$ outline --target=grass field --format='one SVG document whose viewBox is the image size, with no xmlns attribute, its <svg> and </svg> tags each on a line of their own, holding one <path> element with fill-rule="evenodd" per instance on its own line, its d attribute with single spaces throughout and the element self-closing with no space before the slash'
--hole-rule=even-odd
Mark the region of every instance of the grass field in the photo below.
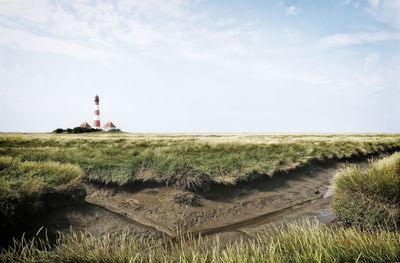
<svg viewBox="0 0 400 263">
<path fill-rule="evenodd" d="M 400 145 L 400 136 L 395 134 L 327 135 L 254 135 L 241 134 L 207 135 L 172 135 L 110 134 L 101 133 L 76 135 L 34 134 L 0 134 L 0 204 L 2 212 L 6 211 L 3 228 L 13 222 L 19 203 L 23 209 L 35 207 L 35 202 L 27 202 L 31 197 L 35 200 L 47 189 L 61 191 L 77 184 L 83 176 L 95 182 L 123 185 L 138 181 L 153 181 L 161 183 L 174 183 L 189 187 L 196 185 L 201 187 L 208 183 L 234 184 L 240 180 L 251 180 L 259 176 L 272 176 L 278 171 L 285 171 L 318 160 L 323 161 L 397 149 Z M 388 228 L 374 227 L 372 231 L 355 228 L 331 227 L 307 221 L 303 223 L 292 223 L 280 229 L 273 229 L 253 240 L 238 242 L 222 247 L 217 239 L 200 239 L 183 236 L 177 241 L 143 239 L 129 233 L 96 237 L 86 233 L 62 234 L 54 245 L 47 240 L 22 240 L 0 252 L 0 261 L 7 262 L 393 262 L 400 261 L 400 232 L 389 224 Z M 342 170 L 335 180 L 336 185 L 335 210 L 340 220 L 364 227 L 362 220 L 369 219 L 369 211 L 378 211 L 379 216 L 390 219 L 393 211 L 385 208 L 396 207 L 398 212 L 399 195 L 400 153 L 372 164 L 370 171 L 362 171 L 355 167 Z M 360 196 L 369 198 L 367 203 L 360 202 Z M 375 225 L 382 221 L 367 221 Z M 353 204 L 348 210 L 346 202 Z M 349 213 L 357 218 L 347 217 Z"/>
<path fill-rule="evenodd" d="M 261 176 L 273 176 L 276 172 L 289 170 L 316 160 L 322 161 L 326 160 L 367 154 L 392 149 L 400 146 L 400 134 L 345 134 L 341 135 L 327 134 L 294 135 L 284 134 L 152 134 L 101 133 L 99 134 L 0 134 L 0 156 L 10 156 L 26 161 L 44 162 L 49 161 L 78 165 L 84 170 L 86 179 L 95 182 L 108 184 L 125 185 L 129 183 L 150 181 L 165 184 L 175 184 L 191 188 L 204 188 L 211 183 L 219 183 L 227 185 L 233 185 L 239 181 L 248 181 Z"/>
<path fill-rule="evenodd" d="M 222 247 L 216 237 L 211 240 L 197 238 L 183 237 L 176 242 L 166 242 L 161 240 L 141 239 L 127 233 L 116 236 L 111 234 L 100 237 L 96 237 L 83 233 L 79 234 L 74 233 L 61 235 L 55 246 L 51 246 L 46 240 L 35 240 L 18 242 L 12 247 L 0 253 L 0 260 L 4 262 L 233 262 L 386 262 L 396 262 L 400 260 L 400 233 L 381 230 L 377 232 L 362 231 L 352 228 L 343 228 L 333 229 L 321 224 L 306 222 L 300 223 L 293 223 L 283 230 L 271 229 L 272 233 L 261 234 L 258 238 L 245 242 L 241 241 Z"/>
<path fill-rule="evenodd" d="M 339 172 L 334 180 L 335 192 L 334 201 L 332 205 L 336 218 L 347 224 L 370 229 L 374 229 L 380 226 L 384 226 L 390 229 L 394 229 L 400 226 L 400 153 L 396 153 L 391 156 L 378 161 L 371 162 L 368 170 L 364 171 L 356 166 L 351 166 Z"/>
</svg>

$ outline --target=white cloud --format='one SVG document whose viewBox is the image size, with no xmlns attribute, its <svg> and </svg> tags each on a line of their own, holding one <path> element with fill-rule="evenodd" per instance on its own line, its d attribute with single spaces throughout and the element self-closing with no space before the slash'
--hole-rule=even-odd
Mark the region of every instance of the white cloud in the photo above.
<svg viewBox="0 0 400 263">
<path fill-rule="evenodd" d="M 373 17 L 379 21 L 387 23 L 392 25 L 395 27 L 400 28 L 400 0 L 369 0 L 370 7 L 366 9 Z"/>
<path fill-rule="evenodd" d="M 377 70 L 380 58 L 380 54 L 378 53 L 368 53 L 364 60 L 364 71 L 369 72 L 376 72 Z"/>
<path fill-rule="evenodd" d="M 24 0 L 20 1 L 6 1 L 0 2 L 0 15 L 9 18 L 15 18 L 19 20 L 36 24 L 45 24 L 48 22 L 48 18 L 51 13 L 51 7 L 47 0 L 41 0 L 29 1 Z"/>
<path fill-rule="evenodd" d="M 159 16 L 160 15 L 172 17 L 179 18 L 187 17 L 187 14 L 184 8 L 189 2 L 185 0 L 171 0 L 167 1 L 161 0 L 145 0 L 147 1 L 139 0 L 117 0 L 118 11 L 125 13 L 131 13 L 132 11 L 137 15 L 143 15 L 153 17 Z"/>
<path fill-rule="evenodd" d="M 46 53 L 52 53 L 65 55 L 75 57 L 87 59 L 95 59 L 116 58 L 116 56 L 110 52 L 98 50 L 94 48 L 82 45 L 67 41 L 64 41 L 47 37 L 39 36 L 32 34 L 19 30 L 14 30 L 5 28 L 0 26 L 0 44 L 15 46 L 22 49 Z"/>
<path fill-rule="evenodd" d="M 205 61 L 221 66 L 231 68 L 252 56 L 254 52 L 247 47 L 246 43 L 252 41 L 261 34 L 250 28 L 252 24 L 221 26 L 221 19 L 213 21 L 209 19 L 204 23 L 205 19 L 204 14 L 194 13 L 185 8 L 188 1 L 182 0 L 174 0 L 170 1 L 158 0 L 143 1 L 139 0 L 119 1 L 114 5 L 109 2 L 95 0 L 95 4 L 87 1 L 75 1 L 53 2 L 40 0 L 33 6 L 28 5 L 21 8 L 21 1 L 6 6 L 0 4 L 1 29 L 0 44 L 7 44 L 14 43 L 15 47 L 28 50 L 61 54 L 83 58 L 107 58 L 114 57 L 114 50 L 125 57 L 136 56 L 146 56 L 159 59 L 165 59 L 179 58 Z M 229 22 L 234 20 L 224 19 Z M 31 14 L 29 8 L 33 8 Z"/>
<path fill-rule="evenodd" d="M 286 9 L 286 14 L 293 16 L 296 16 L 299 12 L 297 8 L 293 5 L 289 7 Z"/>
<path fill-rule="evenodd" d="M 387 75 L 387 77 L 386 79 L 390 80 L 394 80 L 393 83 L 396 83 L 397 87 L 396 85 L 397 88 L 400 82 L 400 73 L 399 75 L 400 69 L 400 55 L 393 55 L 389 63 Z"/>
<path fill-rule="evenodd" d="M 364 44 L 370 42 L 382 41 L 393 40 L 400 40 L 400 33 L 391 33 L 383 32 L 385 33 L 378 32 L 372 33 L 368 33 L 364 33 L 346 34 L 345 33 L 339 34 L 335 34 L 324 37 L 318 41 L 317 46 L 325 48 L 337 47 L 341 47 L 355 45 L 359 45 Z"/>
<path fill-rule="evenodd" d="M 45 33 L 41 35 L 34 34 L 26 27 L 17 30 L 0 26 L 0 44 L 13 44 L 19 48 L 41 52 L 48 52 L 89 59 L 108 58 L 116 57 L 110 50 L 116 49 L 127 56 L 146 56 L 159 59 L 174 59 L 178 58 L 208 62 L 224 68 L 274 81 L 286 80 L 311 85 L 316 85 L 334 88 L 348 86 L 339 74 L 333 76 L 328 72 L 315 72 L 315 67 L 304 69 L 304 58 L 299 58 L 296 53 L 296 64 L 292 59 L 288 49 L 280 44 L 278 49 L 269 43 L 268 35 L 250 25 L 236 26 L 230 18 L 219 19 L 214 21 L 185 9 L 186 1 L 170 1 L 152 0 L 148 1 L 118 1 L 116 6 L 107 3 L 92 5 L 84 1 L 63 2 L 57 4 L 41 1 L 36 14 L 30 17 L 28 12 L 20 12 L 16 5 L 0 13 L 11 20 L 16 17 Z M 361 44 L 367 42 L 400 38 L 399 34 L 387 33 L 360 33 L 355 35 L 338 34 L 325 37 L 319 41 L 318 46 L 331 47 Z M 302 32 L 293 29 L 284 31 L 287 41 L 297 43 L 304 39 Z M 275 54 L 260 55 L 260 50 L 278 50 L 283 48 L 281 55 Z M 287 15 L 298 15 L 298 9 L 293 5 L 287 8 Z M 43 18 L 37 15 L 43 11 Z M 316 63 L 307 61 L 311 66 Z M 124 53 L 124 48 L 130 49 Z M 282 54 L 288 54 L 284 59 Z M 351 79 L 350 83 L 357 82 Z M 47 31 L 49 36 L 44 36 Z M 203 23 L 205 18 L 207 23 Z"/>
<path fill-rule="evenodd" d="M 373 7 L 377 7 L 380 3 L 380 0 L 368 0 L 369 4 Z M 394 0 L 390 0 L 392 1 Z"/>
<path fill-rule="evenodd" d="M 304 37 L 302 32 L 297 30 L 285 30 L 285 33 L 287 38 L 289 42 L 294 43 L 300 42 L 303 41 Z"/>
<path fill-rule="evenodd" d="M 167 17 L 177 20 L 181 19 L 188 20 L 193 18 L 186 15 L 182 7 L 186 1 L 178 0 L 167 1 L 159 0 L 142 1 L 138 0 L 120 0 L 115 5 L 110 1 L 102 1 L 96 0 L 90 2 L 85 0 L 81 1 L 65 1 L 53 2 L 45 0 L 30 1 L 26 0 L 19 1 L 0 2 L 0 14 L 2 30 L 7 30 L 8 35 L 0 35 L 3 44 L 11 42 L 18 43 L 19 47 L 36 51 L 73 55 L 69 50 L 84 49 L 88 52 L 78 52 L 78 57 L 110 57 L 109 52 L 97 51 L 103 49 L 115 49 L 118 42 L 122 42 L 126 45 L 153 48 L 155 44 L 161 46 L 174 37 L 170 32 L 176 32 L 176 27 L 171 29 L 169 23 L 163 24 Z M 20 39 L 23 34 L 33 43 L 23 43 Z M 35 45 L 40 42 L 49 46 Z M 61 46 L 66 47 L 65 51 L 61 50 Z M 84 42 L 86 46 L 79 44 Z M 89 45 L 96 48 L 89 48 Z M 184 21 L 179 21 L 184 25 Z"/>
</svg>

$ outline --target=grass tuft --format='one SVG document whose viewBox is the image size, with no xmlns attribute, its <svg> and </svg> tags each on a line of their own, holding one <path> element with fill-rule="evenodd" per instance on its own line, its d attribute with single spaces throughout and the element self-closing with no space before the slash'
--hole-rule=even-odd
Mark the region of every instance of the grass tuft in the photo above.
<svg viewBox="0 0 400 263">
<path fill-rule="evenodd" d="M 335 193 L 333 207 L 336 217 L 347 224 L 373 229 L 383 225 L 392 229 L 400 226 L 400 153 L 396 153 L 379 161 L 372 161 L 368 170 L 364 171 L 360 168 L 356 166 L 350 166 L 340 171 L 334 179 Z"/>
</svg>

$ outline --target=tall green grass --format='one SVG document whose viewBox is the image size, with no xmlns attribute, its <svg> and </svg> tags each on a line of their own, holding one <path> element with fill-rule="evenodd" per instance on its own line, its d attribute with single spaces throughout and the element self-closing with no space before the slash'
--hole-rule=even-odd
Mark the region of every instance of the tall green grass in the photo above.
<svg viewBox="0 0 400 263">
<path fill-rule="evenodd" d="M 112 183 L 122 186 L 134 182 L 141 182 L 150 181 L 165 184 L 176 184 L 191 188 L 203 188 L 211 183 L 218 183 L 228 185 L 233 185 L 240 181 L 248 181 L 261 176 L 272 176 L 278 171 L 286 171 L 317 160 L 323 161 L 373 153 L 400 147 L 400 136 L 395 134 L 325 135 L 219 135 L 171 135 L 113 134 L 109 135 L 101 134 L 64 135 L 48 134 L 0 134 L 0 155 L 4 155 L 19 158 L 24 161 L 50 161 L 77 164 L 83 169 L 88 180 L 107 184 Z"/>
<path fill-rule="evenodd" d="M 29 196 L 35 194 L 39 194 L 42 188 L 47 187 L 51 187 L 59 189 L 67 187 L 71 184 L 76 183 L 79 178 L 83 176 L 83 171 L 79 166 L 71 164 L 64 164 L 48 161 L 43 162 L 27 161 L 21 161 L 20 159 L 7 156 L 0 156 L 0 178 L 1 182 L 0 187 L 2 187 L 1 195 L 8 195 L 12 194 L 20 196 Z"/>
<path fill-rule="evenodd" d="M 6 156 L 0 156 L 0 230 L 9 229 L 13 226 L 17 227 L 21 220 L 27 220 L 38 211 L 44 209 L 45 204 L 42 204 L 50 200 L 42 200 L 41 196 L 45 190 L 54 192 L 61 191 L 65 191 L 72 187 L 77 185 L 84 172 L 79 166 L 71 164 L 63 164 L 47 161 L 43 162 L 27 161 L 22 161 L 18 158 L 14 158 Z"/>
<path fill-rule="evenodd" d="M 337 218 L 345 223 L 355 225 L 372 229 L 384 225 L 391 228 L 400 227 L 400 153 L 396 153 L 379 161 L 372 161 L 368 170 L 363 171 L 358 166 L 351 166 L 340 171 L 334 179 L 335 191 L 333 206 L 334 211 Z"/>
<path fill-rule="evenodd" d="M 108 234 L 99 238 L 86 233 L 76 233 L 62 234 L 57 241 L 56 245 L 52 246 L 45 240 L 35 240 L 14 242 L 14 246 L 2 251 L 0 257 L 3 262 L 117 262 L 395 262 L 400 260 L 400 233 L 382 230 L 375 232 L 369 232 L 351 228 L 333 229 L 319 223 L 306 221 L 302 223 L 293 223 L 282 229 L 271 229 L 268 233 L 262 234 L 257 238 L 246 241 L 241 240 L 234 243 L 222 244 L 217 237 L 212 239 L 195 238 L 183 236 L 177 241 L 155 240 L 138 238 L 128 233 L 117 235 Z"/>
</svg>

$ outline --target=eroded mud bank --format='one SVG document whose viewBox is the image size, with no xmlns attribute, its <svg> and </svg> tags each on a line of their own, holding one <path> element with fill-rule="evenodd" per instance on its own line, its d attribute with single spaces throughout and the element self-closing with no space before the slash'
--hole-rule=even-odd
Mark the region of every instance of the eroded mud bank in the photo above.
<svg viewBox="0 0 400 263">
<path fill-rule="evenodd" d="M 47 230 L 48 237 L 54 238 L 57 231 L 87 231 L 92 234 L 97 235 L 108 233 L 121 233 L 127 230 L 139 236 L 156 238 L 169 237 L 175 237 L 178 232 L 190 232 L 195 234 L 210 235 L 218 234 L 224 239 L 231 239 L 253 237 L 259 233 L 267 230 L 269 226 L 293 220 L 301 220 L 305 218 L 315 218 L 325 223 L 329 223 L 334 219 L 330 206 L 332 195 L 331 183 L 336 171 L 351 163 L 367 167 L 369 157 L 330 162 L 325 164 L 318 164 L 289 172 L 272 178 L 268 177 L 246 184 L 242 184 L 235 186 L 213 186 L 209 192 L 192 192 L 178 187 L 147 184 L 128 188 L 107 187 L 90 184 L 85 184 L 87 195 L 85 201 L 59 209 L 53 208 L 40 216 L 29 221 L 27 235 L 33 235 L 42 227 Z"/>
</svg>

